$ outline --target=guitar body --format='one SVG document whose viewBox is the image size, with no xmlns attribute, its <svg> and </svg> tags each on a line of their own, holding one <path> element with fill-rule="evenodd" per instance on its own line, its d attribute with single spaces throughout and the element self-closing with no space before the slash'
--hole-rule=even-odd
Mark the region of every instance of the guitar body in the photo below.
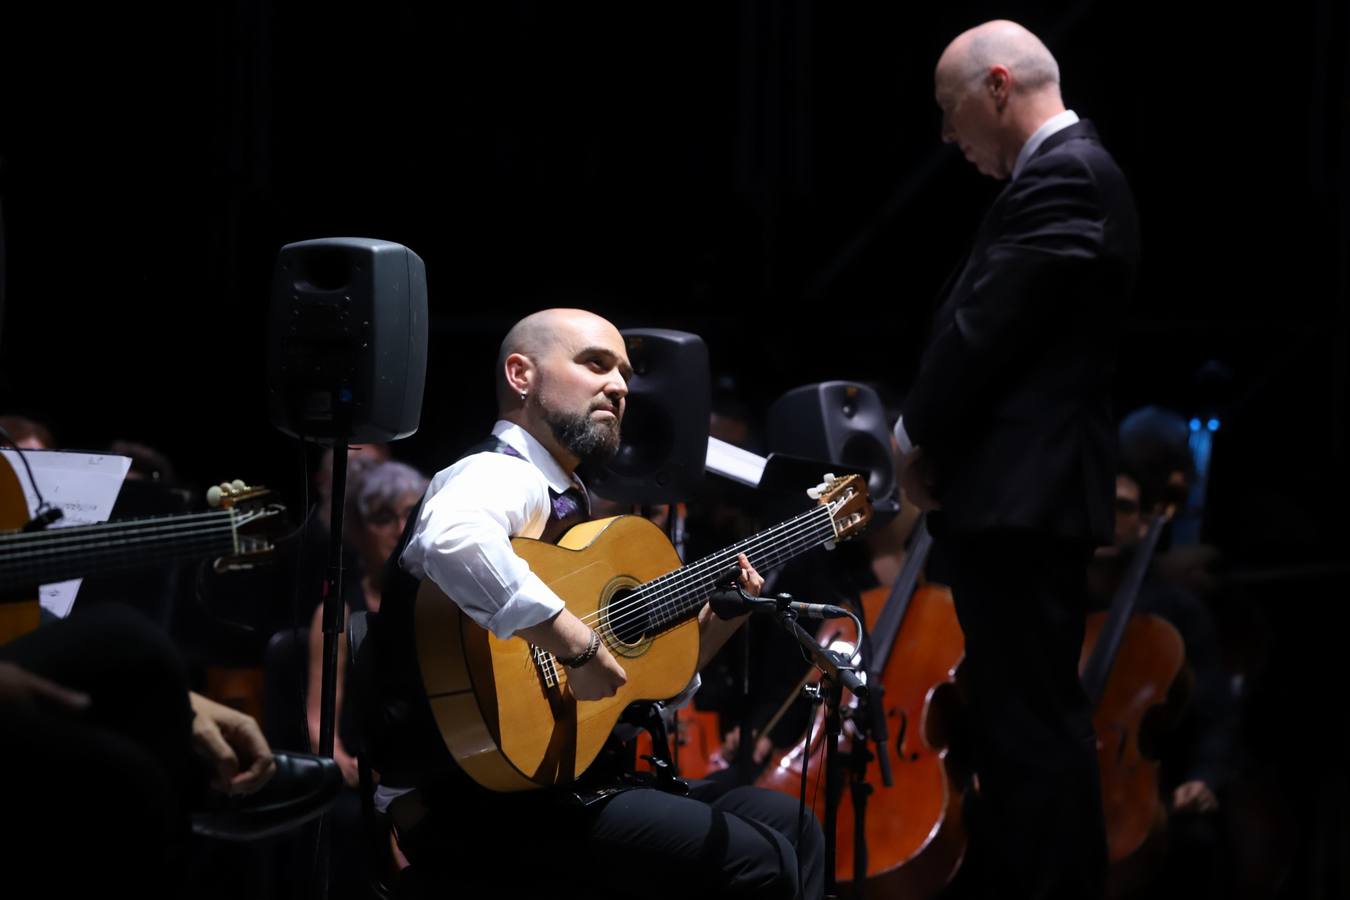
<svg viewBox="0 0 1350 900">
<path fill-rule="evenodd" d="M 591 622 L 627 672 L 627 683 L 610 699 L 578 703 L 566 687 L 566 669 L 546 654 L 538 659 L 531 644 L 517 637 L 501 641 L 472 620 L 429 579 L 423 581 L 416 598 L 415 616 L 418 662 L 430 706 L 444 741 L 461 768 L 479 783 L 496 791 L 519 791 L 570 783 L 592 763 L 627 705 L 636 701 L 665 699 L 680 693 L 693 677 L 699 644 L 697 621 L 692 618 L 657 635 L 647 635 L 626 616 L 609 618 L 610 607 L 637 586 L 681 567 L 677 553 L 659 528 L 641 517 L 624 516 L 585 523 L 572 529 L 558 545 L 516 537 L 512 548 L 579 618 Z"/>
<path fill-rule="evenodd" d="M 29 595 L 0 597 L 0 644 L 4 644 L 37 628 L 40 621 L 40 604 L 35 590 Z M 0 457 L 0 532 L 17 531 L 29 522 L 28 506 L 20 483 L 7 459 Z"/>
</svg>

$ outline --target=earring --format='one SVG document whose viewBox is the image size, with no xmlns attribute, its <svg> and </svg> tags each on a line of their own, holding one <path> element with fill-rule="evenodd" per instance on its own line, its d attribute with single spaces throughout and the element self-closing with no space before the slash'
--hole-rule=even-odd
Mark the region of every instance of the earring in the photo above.
<svg viewBox="0 0 1350 900">
<path fill-rule="evenodd" d="M 525 400 L 527 396 L 526 391 L 521 390 L 520 394 L 520 398 L 523 402 Z"/>
</svg>

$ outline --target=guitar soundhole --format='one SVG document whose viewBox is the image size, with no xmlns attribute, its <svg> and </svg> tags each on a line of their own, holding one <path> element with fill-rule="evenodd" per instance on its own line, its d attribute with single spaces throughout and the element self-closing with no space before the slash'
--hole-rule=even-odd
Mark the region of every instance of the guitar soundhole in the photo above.
<svg viewBox="0 0 1350 900">
<path fill-rule="evenodd" d="M 632 645 L 641 644 L 652 630 L 651 607 L 642 597 L 627 589 L 621 589 L 614 594 L 605 608 L 604 622 L 609 632 L 623 644 Z"/>
</svg>

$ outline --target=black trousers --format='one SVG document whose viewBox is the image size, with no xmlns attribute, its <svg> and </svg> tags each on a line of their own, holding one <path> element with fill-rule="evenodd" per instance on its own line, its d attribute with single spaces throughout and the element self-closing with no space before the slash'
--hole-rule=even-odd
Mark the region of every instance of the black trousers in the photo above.
<svg viewBox="0 0 1350 900">
<path fill-rule="evenodd" d="M 960 538 L 943 537 L 935 543 L 930 573 L 951 587 L 966 644 L 961 676 L 969 691 L 968 723 L 979 788 L 968 822 L 970 849 L 962 879 L 962 896 L 1083 900 L 1101 897 L 1105 892 L 1106 846 L 1091 712 L 1078 675 L 1086 609 L 1086 550 L 1017 531 Z"/>
<path fill-rule="evenodd" d="M 423 889 L 467 897 L 482 889 L 548 890 L 551 897 L 715 898 L 730 897 L 818 900 L 823 894 L 824 835 L 808 807 L 799 839 L 797 799 L 782 793 L 705 781 L 691 783 L 691 796 L 680 796 L 652 789 L 629 790 L 588 808 L 565 806 L 542 795 L 496 795 L 496 801 L 479 807 L 442 802 L 412 831 L 398 837 Z"/>
<path fill-rule="evenodd" d="M 130 608 L 104 604 L 79 612 L 0 647 L 0 659 L 90 695 L 92 705 L 78 713 L 43 702 L 0 704 L 0 764 L 7 774 L 4 803 L 0 805 L 0 837 L 12 859 L 36 879 L 46 897 L 84 896 L 113 888 L 146 897 L 176 896 L 189 833 L 188 808 L 192 793 L 204 785 L 190 745 L 191 713 L 185 670 L 173 646 L 158 628 Z"/>
</svg>

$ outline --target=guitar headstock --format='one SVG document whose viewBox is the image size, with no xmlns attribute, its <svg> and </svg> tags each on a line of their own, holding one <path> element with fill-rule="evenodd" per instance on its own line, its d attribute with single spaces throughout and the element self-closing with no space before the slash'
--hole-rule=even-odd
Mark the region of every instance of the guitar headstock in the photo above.
<svg viewBox="0 0 1350 900">
<path fill-rule="evenodd" d="M 272 492 L 263 486 L 250 486 L 239 480 L 214 485 L 207 490 L 206 498 L 209 508 L 230 510 L 234 529 L 236 552 L 216 559 L 213 566 L 217 573 L 246 570 L 266 561 L 274 549 L 273 540 L 283 526 L 285 510 L 283 504 L 271 502 Z"/>
<path fill-rule="evenodd" d="M 821 484 L 807 491 L 808 495 L 830 509 L 832 522 L 837 540 L 854 537 L 866 527 L 872 515 L 872 507 L 865 480 L 860 475 L 848 475 L 841 478 L 828 473 Z"/>
</svg>

